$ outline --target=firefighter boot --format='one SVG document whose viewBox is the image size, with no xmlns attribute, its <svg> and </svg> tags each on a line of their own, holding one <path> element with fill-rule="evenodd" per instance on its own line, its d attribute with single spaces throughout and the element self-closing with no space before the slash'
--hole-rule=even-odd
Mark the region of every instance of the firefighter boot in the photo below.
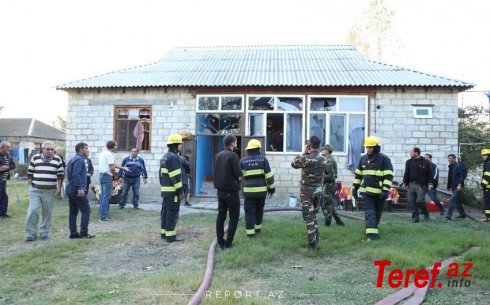
<svg viewBox="0 0 490 305">
<path fill-rule="evenodd" d="M 166 241 L 170 243 L 175 242 L 179 242 L 183 241 L 183 238 L 173 235 L 175 236 L 168 236 L 166 237 Z"/>
</svg>

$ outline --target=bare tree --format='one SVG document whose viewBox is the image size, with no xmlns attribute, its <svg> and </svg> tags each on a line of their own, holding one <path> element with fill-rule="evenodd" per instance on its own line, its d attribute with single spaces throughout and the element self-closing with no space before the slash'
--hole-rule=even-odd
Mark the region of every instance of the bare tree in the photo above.
<svg viewBox="0 0 490 305">
<path fill-rule="evenodd" d="M 386 50 L 395 50 L 401 47 L 401 41 L 394 36 L 396 36 L 393 29 L 393 19 L 395 15 L 394 11 L 388 8 L 383 0 L 372 0 L 353 26 L 347 36 L 346 41 L 357 48 L 366 58 L 381 61 Z"/>
<path fill-rule="evenodd" d="M 63 131 L 66 131 L 66 119 L 60 116 L 57 116 L 55 121 L 52 122 L 53 127 L 54 127 Z"/>
</svg>

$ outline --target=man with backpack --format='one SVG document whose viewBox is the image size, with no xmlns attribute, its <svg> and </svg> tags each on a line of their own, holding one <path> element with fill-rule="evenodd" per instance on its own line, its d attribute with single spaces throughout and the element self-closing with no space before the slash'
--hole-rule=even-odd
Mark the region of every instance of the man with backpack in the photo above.
<svg viewBox="0 0 490 305">
<path fill-rule="evenodd" d="M 434 180 L 434 175 L 431 167 L 428 161 L 424 157 L 420 156 L 420 148 L 416 147 L 411 149 L 410 154 L 411 158 L 406 161 L 404 177 L 403 178 L 403 188 L 409 190 L 407 192 L 409 204 L 412 210 L 412 223 L 419 223 L 419 208 L 421 208 L 425 218 L 425 222 L 430 220 L 429 213 L 425 203 L 425 196 L 428 190 L 432 189 Z"/>
</svg>

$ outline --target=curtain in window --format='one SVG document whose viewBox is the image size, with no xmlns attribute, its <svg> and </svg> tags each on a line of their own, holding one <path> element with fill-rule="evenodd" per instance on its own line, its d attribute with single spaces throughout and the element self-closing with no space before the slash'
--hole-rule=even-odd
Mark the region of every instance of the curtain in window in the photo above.
<svg viewBox="0 0 490 305">
<path fill-rule="evenodd" d="M 287 114 L 286 123 L 286 152 L 295 152 L 302 151 L 302 114 Z"/>
</svg>

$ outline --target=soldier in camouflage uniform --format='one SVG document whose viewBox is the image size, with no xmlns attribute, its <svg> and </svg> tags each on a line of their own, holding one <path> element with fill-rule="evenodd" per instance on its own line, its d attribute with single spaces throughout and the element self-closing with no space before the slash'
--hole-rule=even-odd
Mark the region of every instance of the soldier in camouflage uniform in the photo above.
<svg viewBox="0 0 490 305">
<path fill-rule="evenodd" d="M 335 160 L 332 156 L 333 148 L 329 145 L 325 145 L 322 154 L 326 159 L 324 163 L 325 165 L 325 169 L 323 175 L 322 187 L 323 199 L 321 202 L 321 207 L 324 215 L 326 227 L 331 225 L 332 215 L 335 220 L 337 225 L 344 226 L 344 224 L 337 213 L 336 209 L 334 207 L 334 200 L 337 200 L 335 193 L 336 189 L 336 185 L 335 181 L 337 177 L 337 165 Z"/>
<path fill-rule="evenodd" d="M 325 158 L 321 156 L 319 151 L 320 143 L 320 139 L 313 135 L 306 146 L 302 155 L 296 157 L 291 164 L 293 168 L 302 170 L 301 175 L 301 180 L 300 195 L 303 217 L 306 224 L 307 234 L 309 245 L 314 249 L 318 249 L 318 227 L 316 215 L 319 209 L 319 197 L 314 194 L 317 188 L 321 188 L 324 169 L 325 169 Z"/>
</svg>

